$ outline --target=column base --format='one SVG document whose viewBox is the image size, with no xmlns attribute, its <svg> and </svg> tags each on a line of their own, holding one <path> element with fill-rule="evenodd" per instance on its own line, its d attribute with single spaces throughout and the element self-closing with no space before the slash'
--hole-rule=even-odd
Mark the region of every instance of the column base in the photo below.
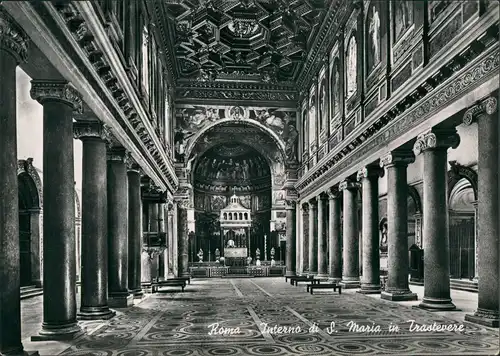
<svg viewBox="0 0 500 356">
<path fill-rule="evenodd" d="M 133 306 L 133 295 L 132 295 L 127 292 L 128 293 L 124 293 L 110 294 L 108 298 L 108 303 L 109 307 L 118 308 L 126 308 L 132 306 Z"/>
<path fill-rule="evenodd" d="M 480 308 L 478 308 L 474 314 L 465 314 L 465 320 L 474 323 L 486 326 L 495 328 L 499 328 L 500 322 L 499 312 L 497 311 Z"/>
<path fill-rule="evenodd" d="M 32 284 L 34 284 L 37 288 L 41 288 L 43 287 L 42 282 L 43 281 L 39 279 L 37 280 L 32 280 Z"/>
<path fill-rule="evenodd" d="M 416 293 L 414 293 L 410 290 L 395 290 L 391 291 L 382 291 L 381 294 L 381 299 L 383 299 L 393 301 L 414 301 L 418 300 L 418 297 Z"/>
<path fill-rule="evenodd" d="M 286 277 L 291 277 L 296 276 L 296 273 L 293 271 L 286 271 L 285 276 Z"/>
<path fill-rule="evenodd" d="M 358 288 L 360 287 L 360 283 L 359 279 L 354 279 L 350 280 L 342 279 L 339 284 L 342 288 L 347 289 L 353 289 Z"/>
<path fill-rule="evenodd" d="M 110 319 L 116 315 L 116 312 L 110 310 L 108 306 L 102 307 L 81 307 L 79 312 L 77 314 L 77 320 L 106 320 Z"/>
<path fill-rule="evenodd" d="M 315 276 L 317 280 L 318 279 L 328 279 L 328 277 L 329 277 L 327 273 L 319 273 Z"/>
<path fill-rule="evenodd" d="M 31 342 L 44 341 L 62 341 L 73 340 L 83 335 L 83 331 L 79 325 L 75 322 L 67 324 L 59 325 L 48 325 L 45 323 L 42 324 L 42 329 L 39 334 L 31 337 Z"/>
<path fill-rule="evenodd" d="M 341 277 L 329 277 L 328 280 L 329 283 L 337 283 L 341 282 L 342 278 L 341 280 Z"/>
<path fill-rule="evenodd" d="M 135 299 L 141 299 L 144 295 L 144 294 L 143 290 L 139 288 L 140 289 L 129 290 L 129 292 L 133 297 Z"/>
<path fill-rule="evenodd" d="M 383 291 L 381 291 L 381 286 L 378 284 L 367 284 L 361 283 L 360 291 L 359 289 L 357 292 L 357 293 L 366 294 L 379 294 Z"/>
<path fill-rule="evenodd" d="M 418 306 L 419 308 L 432 311 L 445 311 L 456 310 L 456 307 L 452 302 L 451 298 L 432 298 L 426 297 L 424 296 L 421 303 Z"/>
</svg>

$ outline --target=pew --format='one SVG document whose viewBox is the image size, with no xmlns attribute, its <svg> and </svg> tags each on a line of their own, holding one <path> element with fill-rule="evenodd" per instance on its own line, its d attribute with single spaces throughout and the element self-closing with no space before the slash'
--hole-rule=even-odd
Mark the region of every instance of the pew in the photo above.
<svg viewBox="0 0 500 356">
<path fill-rule="evenodd" d="M 186 281 L 184 280 L 164 280 L 166 281 L 161 281 L 153 282 L 152 285 L 152 293 L 154 293 L 158 292 L 159 288 L 162 287 L 175 287 L 173 286 L 181 287 L 183 292 L 186 285 Z"/>
<path fill-rule="evenodd" d="M 316 289 L 333 289 L 333 292 L 337 292 L 336 291 L 338 287 L 339 296 L 341 293 L 341 286 L 336 283 L 327 283 L 319 284 L 321 283 L 313 284 L 315 283 L 307 285 L 307 292 L 310 292 L 311 296 L 313 294 L 313 290 Z"/>
<path fill-rule="evenodd" d="M 296 280 L 304 281 L 308 281 L 313 280 L 314 276 L 291 276 L 293 277 L 288 277 L 290 280 L 290 284 L 293 286 Z"/>
</svg>

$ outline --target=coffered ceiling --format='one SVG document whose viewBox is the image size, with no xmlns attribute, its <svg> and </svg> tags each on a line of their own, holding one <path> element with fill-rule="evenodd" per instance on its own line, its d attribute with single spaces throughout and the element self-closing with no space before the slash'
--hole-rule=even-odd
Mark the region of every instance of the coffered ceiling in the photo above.
<svg viewBox="0 0 500 356">
<path fill-rule="evenodd" d="M 237 82 L 241 88 L 241 83 L 257 84 L 271 84 L 294 87 L 303 70 L 312 48 L 316 48 L 317 37 L 324 21 L 332 10 L 330 6 L 335 0 L 156 0 L 155 5 L 159 22 L 172 63 L 172 71 L 177 83 L 217 82 L 220 88 L 220 82 Z"/>
</svg>

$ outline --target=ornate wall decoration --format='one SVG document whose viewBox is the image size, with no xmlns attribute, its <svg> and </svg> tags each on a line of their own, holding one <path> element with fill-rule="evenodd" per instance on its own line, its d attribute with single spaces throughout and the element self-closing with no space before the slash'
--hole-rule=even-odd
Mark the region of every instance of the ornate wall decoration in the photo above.
<svg viewBox="0 0 500 356">
<path fill-rule="evenodd" d="M 381 29 L 380 2 L 376 1 L 371 1 L 366 19 L 366 69 L 367 73 L 371 73 L 375 68 L 377 64 L 381 61 Z"/>
<path fill-rule="evenodd" d="M 357 90 L 357 75 L 358 71 L 357 66 L 358 66 L 357 59 L 357 47 L 356 32 L 354 31 L 350 36 L 349 40 L 347 43 L 347 49 L 345 58 L 346 68 L 347 83 L 346 84 L 346 99 L 350 98 Z"/>
<path fill-rule="evenodd" d="M 414 23 L 413 14 L 413 1 L 408 1 L 403 0 L 392 2 L 393 6 L 393 19 L 395 43 L 399 40 Z"/>
</svg>

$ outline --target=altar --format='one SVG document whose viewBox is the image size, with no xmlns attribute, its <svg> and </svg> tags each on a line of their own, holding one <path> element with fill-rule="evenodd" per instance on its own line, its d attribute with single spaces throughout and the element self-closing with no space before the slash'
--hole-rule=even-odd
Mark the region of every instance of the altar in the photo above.
<svg viewBox="0 0 500 356">
<path fill-rule="evenodd" d="M 235 194 L 230 199 L 230 204 L 220 211 L 221 246 L 223 246 L 222 255 L 226 260 L 238 260 L 245 261 L 250 255 L 250 238 L 251 216 L 251 211 L 240 204 L 239 199 Z"/>
</svg>

